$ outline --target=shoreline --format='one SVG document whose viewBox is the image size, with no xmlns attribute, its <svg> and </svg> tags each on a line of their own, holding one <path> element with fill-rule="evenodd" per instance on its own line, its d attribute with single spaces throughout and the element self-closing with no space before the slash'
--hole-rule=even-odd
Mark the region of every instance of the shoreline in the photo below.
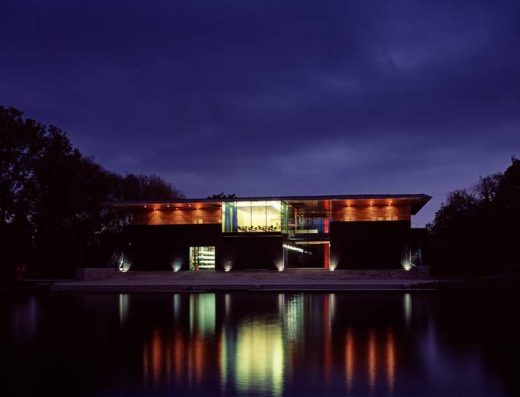
<svg viewBox="0 0 520 397">
<path fill-rule="evenodd" d="M 248 271 L 227 273 L 223 272 L 138 272 L 116 273 L 108 277 L 90 280 L 20 280 L 6 285 L 4 291 L 20 292 L 29 291 L 96 293 L 162 293 L 239 292 L 412 292 L 491 290 L 517 290 L 520 284 L 520 278 L 517 273 L 464 278 L 458 277 L 424 277 L 420 278 L 413 274 L 404 272 L 398 275 L 391 273 L 355 272 L 338 270 L 334 272 L 317 270 L 278 272 Z"/>
</svg>

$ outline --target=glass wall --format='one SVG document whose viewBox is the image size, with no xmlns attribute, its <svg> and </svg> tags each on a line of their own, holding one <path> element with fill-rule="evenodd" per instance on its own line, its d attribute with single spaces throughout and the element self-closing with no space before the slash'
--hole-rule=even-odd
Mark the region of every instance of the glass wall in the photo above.
<svg viewBox="0 0 520 397">
<path fill-rule="evenodd" d="M 249 233 L 256 232 L 281 232 L 287 230 L 287 205 L 279 201 L 240 201 L 238 202 L 227 202 L 223 203 L 223 207 L 222 216 L 223 216 L 222 227 L 223 232 L 245 232 Z"/>
<path fill-rule="evenodd" d="M 224 202 L 222 205 L 222 231 L 225 233 L 236 232 L 237 224 L 238 224 L 236 202 Z"/>
<path fill-rule="evenodd" d="M 309 215 L 303 214 L 305 215 L 298 215 L 296 221 L 296 225 L 294 232 L 296 234 L 321 234 L 329 232 L 329 217 L 321 217 Z"/>
<path fill-rule="evenodd" d="M 289 211 L 289 207 L 287 203 L 285 202 L 281 202 L 281 232 L 286 234 L 288 233 Z"/>
</svg>

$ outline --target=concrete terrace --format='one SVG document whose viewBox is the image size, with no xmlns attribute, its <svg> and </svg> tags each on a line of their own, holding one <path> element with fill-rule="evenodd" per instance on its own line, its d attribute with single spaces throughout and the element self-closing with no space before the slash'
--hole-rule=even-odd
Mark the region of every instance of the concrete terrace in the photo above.
<svg viewBox="0 0 520 397">
<path fill-rule="evenodd" d="M 269 271 L 252 271 L 218 272 L 207 271 L 193 272 L 138 272 L 116 273 L 109 277 L 94 280 L 53 282 L 49 286 L 53 291 L 99 292 L 103 291 L 124 292 L 173 292 L 182 291 L 187 292 L 208 291 L 243 290 L 268 291 L 367 291 L 433 290 L 432 285 L 437 280 L 429 279 L 419 279 L 417 275 L 412 272 L 398 271 L 353 271 L 337 270 L 333 272 L 322 269 L 292 269 L 281 272 Z"/>
</svg>

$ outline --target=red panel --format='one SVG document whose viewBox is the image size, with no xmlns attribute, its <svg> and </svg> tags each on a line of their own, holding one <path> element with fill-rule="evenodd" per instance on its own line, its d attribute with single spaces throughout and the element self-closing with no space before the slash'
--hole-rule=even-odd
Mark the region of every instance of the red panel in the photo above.
<svg viewBox="0 0 520 397">
<path fill-rule="evenodd" d="M 329 244 L 323 244 L 324 250 L 324 268 L 327 269 L 329 268 L 329 261 L 330 253 Z"/>
</svg>

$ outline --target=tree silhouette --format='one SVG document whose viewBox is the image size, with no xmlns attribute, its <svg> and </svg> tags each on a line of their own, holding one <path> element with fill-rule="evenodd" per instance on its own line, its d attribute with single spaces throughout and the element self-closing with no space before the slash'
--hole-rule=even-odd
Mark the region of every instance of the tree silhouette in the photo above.
<svg viewBox="0 0 520 397">
<path fill-rule="evenodd" d="M 497 272 L 520 270 L 520 252 L 518 248 L 518 240 L 520 221 L 520 160 L 512 158 L 511 164 L 504 172 L 483 177 L 471 191 L 459 190 L 450 193 L 446 201 L 436 213 L 434 221 L 428 226 L 429 234 L 429 262 L 437 274 L 485 274 Z"/>
<path fill-rule="evenodd" d="M 25 118 L 21 112 L 13 108 L 0 107 L 0 238 L 11 243 L 0 259 L 0 265 L 5 275 L 17 261 L 28 262 L 30 268 L 34 274 L 58 276 L 71 275 L 77 266 L 101 266 L 111 254 L 109 244 L 113 245 L 120 230 L 127 220 L 125 216 L 106 207 L 102 204 L 109 201 L 130 200 L 172 199 L 182 197 L 180 192 L 159 177 L 129 174 L 124 176 L 109 172 L 91 159 L 85 157 L 73 146 L 65 133 L 57 127 L 43 125 L 33 120 Z"/>
<path fill-rule="evenodd" d="M 226 194 L 223 192 L 222 192 L 218 194 L 214 194 L 207 197 L 209 199 L 229 199 L 236 198 L 238 197 L 234 194 Z"/>
</svg>

